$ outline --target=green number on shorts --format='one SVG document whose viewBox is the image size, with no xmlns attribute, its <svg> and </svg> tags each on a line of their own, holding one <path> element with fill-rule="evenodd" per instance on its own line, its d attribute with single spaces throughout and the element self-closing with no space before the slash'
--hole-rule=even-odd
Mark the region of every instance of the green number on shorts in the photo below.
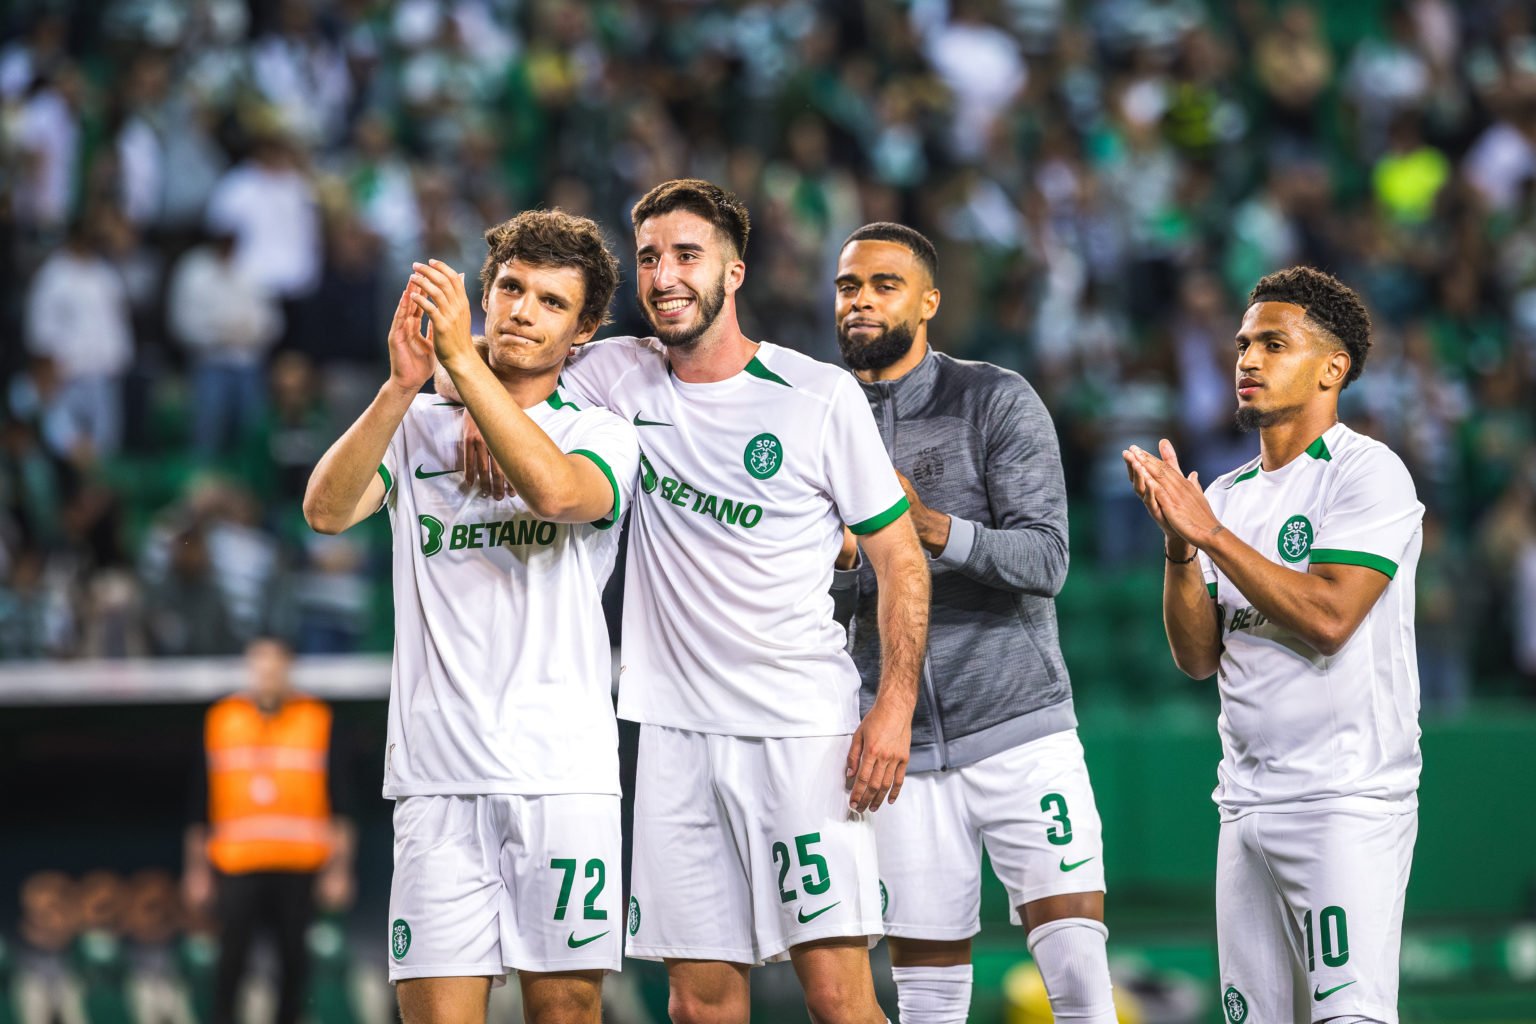
<svg viewBox="0 0 1536 1024">
<path fill-rule="evenodd" d="M 601 859 L 592 859 L 587 862 L 584 874 L 586 878 L 590 879 L 596 876 L 596 883 L 589 889 L 584 902 L 584 918 L 591 920 L 606 920 L 608 915 L 606 911 L 596 907 L 595 903 L 605 884 L 605 865 Z"/>
<path fill-rule="evenodd" d="M 584 876 L 588 879 L 596 878 L 596 882 L 589 890 L 584 901 L 583 915 L 585 919 L 606 920 L 607 912 L 596 907 L 595 903 L 605 884 L 605 864 L 600 858 L 586 861 Z M 551 869 L 564 872 L 553 919 L 564 921 L 579 862 L 573 858 L 555 858 L 550 861 Z"/>
<path fill-rule="evenodd" d="M 1324 908 L 1317 917 L 1324 963 L 1328 967 L 1339 967 L 1347 963 L 1349 956 L 1346 912 L 1341 907 L 1330 906 Z M 1309 910 L 1304 913 L 1304 930 L 1306 934 L 1306 947 L 1309 972 L 1315 969 L 1313 922 L 1313 912 Z"/>
<path fill-rule="evenodd" d="M 793 890 L 785 891 L 784 884 L 785 880 L 791 867 L 791 860 L 787 845 L 782 842 L 774 842 L 772 846 L 772 856 L 774 861 L 779 864 L 778 888 L 781 902 L 789 902 L 796 899 L 798 894 Z"/>
<path fill-rule="evenodd" d="M 809 847 L 821 841 L 819 831 L 795 837 L 796 847 L 801 866 L 815 869 L 816 875 L 802 875 L 801 880 L 808 894 L 819 895 L 826 892 L 830 887 L 830 877 L 826 861 L 821 855 L 809 852 Z"/>
<path fill-rule="evenodd" d="M 812 869 L 813 873 L 802 875 L 800 881 L 809 895 L 820 895 L 830 889 L 830 875 L 826 859 L 821 855 L 810 851 L 810 847 L 822 841 L 818 831 L 794 837 L 794 841 L 799 865 L 803 868 Z M 789 902 L 798 898 L 796 889 L 785 889 L 785 882 L 792 865 L 791 857 L 788 845 L 783 842 L 773 842 L 772 847 L 772 858 L 779 868 L 778 885 L 781 902 Z"/>
<path fill-rule="evenodd" d="M 1066 802 L 1060 793 L 1048 793 L 1040 800 L 1040 809 L 1044 812 L 1049 812 L 1054 808 L 1053 820 L 1059 823 L 1059 827 L 1047 828 L 1046 835 L 1049 843 L 1056 845 L 1068 845 L 1072 840 L 1072 827 L 1068 814 Z"/>
<path fill-rule="evenodd" d="M 572 888 L 578 862 L 574 859 L 562 858 L 551 859 L 550 868 L 564 872 L 553 920 L 564 920 Z"/>
</svg>

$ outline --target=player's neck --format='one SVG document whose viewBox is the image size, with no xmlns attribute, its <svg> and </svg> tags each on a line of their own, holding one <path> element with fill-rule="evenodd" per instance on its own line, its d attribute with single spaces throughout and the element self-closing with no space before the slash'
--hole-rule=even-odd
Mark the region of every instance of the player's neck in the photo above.
<svg viewBox="0 0 1536 1024">
<path fill-rule="evenodd" d="M 1312 443 L 1339 421 L 1336 406 L 1331 405 L 1316 412 L 1306 411 L 1288 420 L 1261 428 L 1260 432 L 1262 468 L 1268 473 L 1283 467 L 1304 453 Z"/>
<path fill-rule="evenodd" d="M 913 341 L 908 351 L 899 359 L 886 367 L 858 370 L 854 373 L 861 381 L 868 383 L 899 380 L 918 366 L 927 355 L 929 348 L 926 338 L 926 325 L 921 325 L 914 335 Z"/>
<path fill-rule="evenodd" d="M 684 383 L 711 383 L 726 380 L 740 373 L 756 355 L 759 344 L 745 337 L 740 328 L 732 301 L 717 319 L 716 324 L 692 345 L 668 349 L 667 356 L 674 375 Z"/>
<path fill-rule="evenodd" d="M 534 407 L 548 399 L 556 389 L 563 363 L 547 369 L 528 373 L 512 373 L 505 376 L 498 375 L 498 379 L 518 408 L 526 410 Z"/>
</svg>

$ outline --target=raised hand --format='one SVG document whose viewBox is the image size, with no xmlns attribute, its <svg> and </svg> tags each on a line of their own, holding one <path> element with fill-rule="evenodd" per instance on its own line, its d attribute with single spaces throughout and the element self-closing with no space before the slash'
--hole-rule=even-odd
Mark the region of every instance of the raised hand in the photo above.
<svg viewBox="0 0 1536 1024">
<path fill-rule="evenodd" d="M 1146 505 L 1150 514 L 1171 540 L 1176 539 L 1197 547 L 1222 529 L 1221 524 L 1214 515 L 1199 483 L 1197 473 L 1183 474 L 1171 442 L 1163 438 L 1159 444 L 1160 458 L 1134 445 L 1123 453 L 1135 489 Z"/>
<path fill-rule="evenodd" d="M 421 314 L 413 297 L 415 284 L 408 284 L 401 296 L 389 328 L 388 343 L 391 383 L 404 392 L 415 394 L 433 375 L 436 366 L 432 339 L 433 330 L 429 323 L 425 337 L 421 329 Z"/>
<path fill-rule="evenodd" d="M 462 276 L 445 263 L 434 259 L 424 263 L 413 263 L 412 282 L 417 289 L 411 294 L 415 304 L 430 320 L 433 326 L 436 355 L 451 370 L 457 360 L 479 359 L 473 344 L 471 309 Z"/>
</svg>

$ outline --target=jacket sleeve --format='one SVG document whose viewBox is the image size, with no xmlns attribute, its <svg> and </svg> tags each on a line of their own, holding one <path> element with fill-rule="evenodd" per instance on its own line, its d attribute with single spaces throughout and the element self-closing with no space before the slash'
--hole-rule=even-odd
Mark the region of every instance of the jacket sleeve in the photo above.
<svg viewBox="0 0 1536 1024">
<path fill-rule="evenodd" d="M 1049 412 L 1033 389 L 1023 379 L 1011 378 L 984 406 L 985 480 L 991 524 L 951 516 L 950 538 L 935 560 L 985 585 L 1012 592 L 1054 598 L 1065 581 L 1068 565 L 1068 526 L 1066 494 L 1058 440 Z"/>
</svg>

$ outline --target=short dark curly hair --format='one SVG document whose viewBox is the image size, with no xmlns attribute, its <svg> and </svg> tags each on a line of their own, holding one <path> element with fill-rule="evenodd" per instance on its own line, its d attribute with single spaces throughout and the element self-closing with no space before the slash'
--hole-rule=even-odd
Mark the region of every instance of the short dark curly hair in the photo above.
<svg viewBox="0 0 1536 1024">
<path fill-rule="evenodd" d="M 1266 275 L 1256 285 L 1248 298 L 1248 307 L 1260 302 L 1282 302 L 1300 306 L 1311 321 L 1344 348 L 1350 356 L 1351 366 L 1343 384 L 1345 388 L 1362 374 L 1371 345 L 1371 322 L 1369 314 L 1357 293 L 1331 274 L 1309 266 L 1296 266 Z"/>
<path fill-rule="evenodd" d="M 920 232 L 906 225 L 892 222 L 872 222 L 857 229 L 843 242 L 842 249 L 857 241 L 883 241 L 901 245 L 909 250 L 927 272 L 931 281 L 937 278 L 937 252 L 932 242 Z"/>
<path fill-rule="evenodd" d="M 609 306 L 619 283 L 619 265 L 597 224 L 588 218 L 570 214 L 557 208 L 550 210 L 527 210 L 489 229 L 483 234 L 489 249 L 480 273 L 482 292 L 489 292 L 502 264 L 518 259 L 539 268 L 571 267 L 581 271 L 586 289 L 578 322 L 584 327 L 596 327 L 610 322 Z"/>
<path fill-rule="evenodd" d="M 745 205 L 733 193 L 705 180 L 684 178 L 668 181 L 654 187 L 635 204 L 630 214 L 636 231 L 648 219 L 681 209 L 701 217 L 727 238 L 734 247 L 736 259 L 744 257 L 750 232 L 750 219 Z"/>
</svg>

